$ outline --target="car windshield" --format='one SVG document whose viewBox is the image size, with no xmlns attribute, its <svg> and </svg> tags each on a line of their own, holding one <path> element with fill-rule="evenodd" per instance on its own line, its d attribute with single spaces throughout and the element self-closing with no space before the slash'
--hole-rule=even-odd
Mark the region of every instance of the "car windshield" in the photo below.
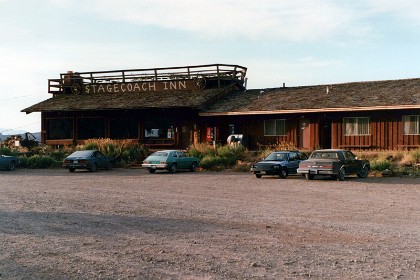
<svg viewBox="0 0 420 280">
<path fill-rule="evenodd" d="M 265 160 L 276 161 L 283 161 L 287 160 L 288 156 L 287 153 L 271 153 L 270 155 L 265 158 Z"/>
<path fill-rule="evenodd" d="M 69 157 L 84 157 L 91 156 L 89 155 L 93 152 L 88 150 L 87 150 L 85 151 L 77 151 L 71 154 Z"/>
<path fill-rule="evenodd" d="M 339 158 L 337 152 L 313 152 L 313 155 L 312 153 L 311 158 L 320 159 L 337 159 Z"/>
<path fill-rule="evenodd" d="M 154 153 L 150 156 L 163 157 L 167 157 L 168 155 L 168 153 L 166 152 L 156 152 Z"/>
</svg>

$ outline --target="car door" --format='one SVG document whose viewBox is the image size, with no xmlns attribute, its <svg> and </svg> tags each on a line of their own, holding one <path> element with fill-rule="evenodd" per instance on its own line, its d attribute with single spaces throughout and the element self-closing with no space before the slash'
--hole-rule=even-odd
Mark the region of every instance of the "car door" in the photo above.
<svg viewBox="0 0 420 280">
<path fill-rule="evenodd" d="M 107 158 L 101 153 L 97 151 L 98 152 L 95 152 L 94 156 L 96 159 L 97 167 L 100 168 L 106 168 L 107 164 Z"/>
<path fill-rule="evenodd" d="M 289 174 L 293 174 L 297 173 L 297 169 L 299 166 L 300 159 L 297 152 L 291 152 L 289 153 L 288 168 L 288 172 Z"/>
<path fill-rule="evenodd" d="M 348 151 L 344 151 L 344 154 L 346 162 L 346 173 L 350 173 L 352 174 L 360 172 L 361 168 L 360 163 L 361 162 L 357 161 L 355 156 L 352 152 Z"/>
<path fill-rule="evenodd" d="M 189 161 L 188 156 L 187 158 L 184 152 L 177 152 L 178 160 L 178 168 L 185 169 L 189 168 Z"/>
</svg>

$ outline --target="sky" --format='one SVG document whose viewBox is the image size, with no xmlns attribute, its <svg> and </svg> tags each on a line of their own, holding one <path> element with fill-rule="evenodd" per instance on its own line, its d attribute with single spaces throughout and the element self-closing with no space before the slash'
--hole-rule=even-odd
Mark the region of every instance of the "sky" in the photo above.
<svg viewBox="0 0 420 280">
<path fill-rule="evenodd" d="M 221 63 L 226 64 L 235 64 L 247 67 L 247 88 L 266 88 L 286 86 L 299 86 L 344 83 L 348 82 L 420 78 L 420 12 L 418 0 L 232 0 L 0 0 L 0 133 L 7 134 L 16 130 L 32 132 L 40 132 L 40 113 L 25 114 L 20 110 L 52 97 L 48 92 L 48 79 L 56 79 L 68 70 L 79 72 L 166 67 Z"/>
</svg>

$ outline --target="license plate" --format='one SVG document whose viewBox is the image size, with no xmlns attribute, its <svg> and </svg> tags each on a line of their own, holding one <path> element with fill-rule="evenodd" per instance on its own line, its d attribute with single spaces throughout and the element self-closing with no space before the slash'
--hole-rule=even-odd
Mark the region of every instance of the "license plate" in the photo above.
<svg viewBox="0 0 420 280">
<path fill-rule="evenodd" d="M 266 171 L 261 171 L 260 174 L 266 174 Z"/>
<path fill-rule="evenodd" d="M 154 165 L 151 166 L 152 169 L 156 169 L 156 166 Z"/>
<path fill-rule="evenodd" d="M 78 163 L 78 160 L 74 160 L 73 163 Z"/>
</svg>

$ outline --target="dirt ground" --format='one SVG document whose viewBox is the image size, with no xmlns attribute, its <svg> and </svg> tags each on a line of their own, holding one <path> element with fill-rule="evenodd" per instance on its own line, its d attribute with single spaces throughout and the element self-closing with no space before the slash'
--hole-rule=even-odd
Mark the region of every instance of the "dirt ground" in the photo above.
<svg viewBox="0 0 420 280">
<path fill-rule="evenodd" d="M 323 179 L 307 181 L 298 176 L 281 179 L 270 177 L 256 178 L 248 173 L 218 172 L 181 172 L 174 174 L 159 172 L 152 175 L 141 169 L 114 169 L 109 171 L 69 173 L 65 170 L 27 170 L 19 169 L 13 172 L 0 171 L 0 279 L 420 279 L 420 178 L 349 178 L 342 182 Z"/>
</svg>

